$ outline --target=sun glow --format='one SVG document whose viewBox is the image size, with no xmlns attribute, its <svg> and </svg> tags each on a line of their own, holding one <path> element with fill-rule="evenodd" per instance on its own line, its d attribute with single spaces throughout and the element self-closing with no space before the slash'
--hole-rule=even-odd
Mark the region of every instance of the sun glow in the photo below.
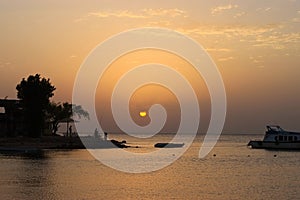
<svg viewBox="0 0 300 200">
<path fill-rule="evenodd" d="M 147 112 L 143 111 L 142 111 L 138 114 L 142 117 L 146 117 L 147 116 Z"/>
</svg>

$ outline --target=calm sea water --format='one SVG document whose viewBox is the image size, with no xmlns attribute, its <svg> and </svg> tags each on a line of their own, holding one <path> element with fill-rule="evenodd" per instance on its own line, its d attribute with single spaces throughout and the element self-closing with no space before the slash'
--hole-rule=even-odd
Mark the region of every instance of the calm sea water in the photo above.
<svg viewBox="0 0 300 200">
<path fill-rule="evenodd" d="M 217 145 L 205 159 L 198 159 L 199 148 L 204 136 L 199 136 L 187 152 L 173 164 L 159 171 L 142 174 L 132 174 L 120 172 L 105 166 L 91 156 L 87 150 L 58 151 L 50 150 L 44 152 L 44 156 L 40 157 L 5 156 L 0 154 L 0 199 L 120 199 L 252 199 L 300 199 L 300 152 L 286 151 L 272 151 L 248 149 L 246 145 L 250 138 L 259 138 L 263 136 L 239 135 L 222 135 Z M 125 138 L 131 145 L 140 145 L 144 148 L 130 149 L 130 151 L 150 151 L 155 149 L 151 146 L 158 140 L 166 140 L 168 136 L 161 136 L 155 139 L 142 141 Z M 121 135 L 115 135 L 110 138 L 124 139 Z"/>
</svg>

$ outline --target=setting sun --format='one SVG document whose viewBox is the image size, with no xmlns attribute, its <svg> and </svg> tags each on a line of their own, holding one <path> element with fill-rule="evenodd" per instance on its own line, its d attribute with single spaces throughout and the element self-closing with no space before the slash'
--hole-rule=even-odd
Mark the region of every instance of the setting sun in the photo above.
<svg viewBox="0 0 300 200">
<path fill-rule="evenodd" d="M 143 111 L 142 111 L 138 114 L 142 117 L 146 117 L 147 116 L 147 112 Z"/>
</svg>

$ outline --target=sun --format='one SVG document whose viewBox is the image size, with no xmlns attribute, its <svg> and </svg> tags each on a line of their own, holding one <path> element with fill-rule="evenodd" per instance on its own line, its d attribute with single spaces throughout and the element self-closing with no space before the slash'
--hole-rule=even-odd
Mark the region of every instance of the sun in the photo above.
<svg viewBox="0 0 300 200">
<path fill-rule="evenodd" d="M 142 117 L 146 117 L 147 116 L 147 112 L 146 111 L 142 111 L 138 114 Z"/>
</svg>

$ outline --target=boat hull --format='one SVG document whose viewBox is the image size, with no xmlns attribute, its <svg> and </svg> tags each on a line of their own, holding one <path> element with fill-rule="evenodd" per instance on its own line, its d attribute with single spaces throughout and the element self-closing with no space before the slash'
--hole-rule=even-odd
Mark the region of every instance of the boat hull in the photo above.
<svg viewBox="0 0 300 200">
<path fill-rule="evenodd" d="M 248 146 L 254 149 L 275 149 L 292 150 L 300 150 L 300 141 L 292 142 L 281 142 L 263 141 L 250 141 L 247 146 Z"/>
<path fill-rule="evenodd" d="M 179 148 L 184 146 L 184 143 L 157 143 L 153 146 L 156 148 Z"/>
</svg>

